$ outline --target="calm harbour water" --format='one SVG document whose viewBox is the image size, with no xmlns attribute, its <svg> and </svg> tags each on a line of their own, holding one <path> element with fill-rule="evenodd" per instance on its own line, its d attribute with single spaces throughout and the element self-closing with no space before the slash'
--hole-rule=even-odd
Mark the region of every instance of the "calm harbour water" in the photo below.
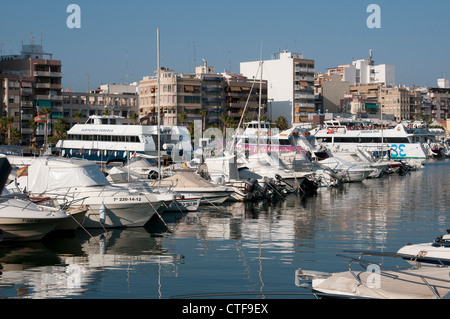
<svg viewBox="0 0 450 319">
<path fill-rule="evenodd" d="M 204 205 L 198 212 L 186 214 L 163 214 L 164 224 L 156 217 L 144 228 L 113 230 L 106 232 L 89 230 L 90 234 L 80 229 L 76 233 L 48 237 L 39 243 L 0 244 L 0 297 L 52 299 L 57 298 L 86 299 L 167 299 L 178 296 L 194 296 L 202 294 L 256 293 L 263 293 L 243 296 L 247 298 L 280 298 L 276 293 L 292 293 L 292 298 L 305 298 L 295 293 L 304 293 L 309 291 L 296 286 L 294 274 L 297 268 L 330 272 L 346 270 L 348 261 L 336 255 L 347 249 L 393 252 L 408 243 L 430 242 L 450 228 L 450 159 L 429 161 L 423 169 L 402 176 L 394 175 L 352 184 L 344 184 L 342 188 L 320 188 L 317 195 L 301 198 L 294 195 L 275 203 L 227 203 L 216 207 Z"/>
</svg>

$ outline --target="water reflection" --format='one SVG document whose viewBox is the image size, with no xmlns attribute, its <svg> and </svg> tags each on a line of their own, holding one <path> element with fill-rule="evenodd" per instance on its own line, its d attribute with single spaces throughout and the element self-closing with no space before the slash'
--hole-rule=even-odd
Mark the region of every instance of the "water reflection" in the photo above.
<svg viewBox="0 0 450 319">
<path fill-rule="evenodd" d="M 144 228 L 133 228 L 131 229 L 116 229 L 105 232 L 100 230 L 89 230 L 89 234 L 83 230 L 77 230 L 74 235 L 59 234 L 45 238 L 42 242 L 24 244 L 4 245 L 0 246 L 0 262 L 2 269 L 0 280 L 0 286 L 7 297 L 36 298 L 53 298 L 83 296 L 88 288 L 102 279 L 104 272 L 116 269 L 129 270 L 137 265 L 148 264 L 158 265 L 179 263 L 183 256 L 172 254 L 162 247 L 159 239 L 154 237 Z M 18 293 L 13 295 L 15 289 Z"/>
</svg>

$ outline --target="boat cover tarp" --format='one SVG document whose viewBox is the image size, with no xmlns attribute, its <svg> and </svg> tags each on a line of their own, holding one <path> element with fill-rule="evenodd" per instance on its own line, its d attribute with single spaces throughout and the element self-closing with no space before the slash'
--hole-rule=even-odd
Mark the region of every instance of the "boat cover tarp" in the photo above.
<svg viewBox="0 0 450 319">
<path fill-rule="evenodd" d="M 172 176 L 162 179 L 163 185 L 168 184 L 172 185 L 177 188 L 191 188 L 206 187 L 210 188 L 211 187 L 215 187 L 219 188 L 220 186 L 212 183 L 206 180 L 194 172 L 180 172 Z"/>
<path fill-rule="evenodd" d="M 28 168 L 28 176 L 23 176 L 18 179 L 21 188 L 26 187 L 27 190 L 33 193 L 42 193 L 63 188 L 88 186 L 101 186 L 110 184 L 96 163 L 83 160 L 70 159 L 50 157 L 42 157 L 36 159 Z"/>
<path fill-rule="evenodd" d="M 391 273 L 392 276 L 378 276 L 379 281 L 370 279 L 377 277 L 368 277 L 376 274 L 374 273 L 365 271 L 363 272 L 353 271 L 360 279 L 363 285 L 360 284 L 348 270 L 347 272 L 335 273 L 326 279 L 322 281 L 313 282 L 313 289 L 322 292 L 337 294 L 343 294 L 347 296 L 382 299 L 433 299 L 437 298 L 436 296 L 424 282 L 421 278 L 407 274 L 396 272 Z M 426 267 L 404 271 L 411 274 L 433 277 L 446 280 L 449 280 L 450 269 L 446 267 Z M 430 285 L 438 285 L 443 287 L 437 287 L 440 296 L 443 297 L 450 291 L 450 283 L 439 281 L 432 279 L 426 279 Z M 387 271 L 385 273 L 391 272 Z"/>
</svg>

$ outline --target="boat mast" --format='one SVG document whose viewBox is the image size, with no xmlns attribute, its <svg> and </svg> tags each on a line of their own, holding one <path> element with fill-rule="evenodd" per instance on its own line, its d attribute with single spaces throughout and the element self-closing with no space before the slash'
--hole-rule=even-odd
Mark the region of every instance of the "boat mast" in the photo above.
<svg viewBox="0 0 450 319">
<path fill-rule="evenodd" d="M 262 85 L 263 67 L 263 62 L 261 59 L 260 64 L 260 86 L 259 97 L 258 116 L 258 121 L 257 140 L 257 151 L 259 155 L 260 153 L 260 139 L 261 121 L 261 113 L 262 89 Z"/>
<path fill-rule="evenodd" d="M 383 142 L 383 126 L 384 128 L 383 119 L 383 113 L 382 106 L 383 108 L 382 95 L 382 83 L 380 86 L 380 111 L 381 127 L 381 143 L 383 144 L 384 140 Z"/>
<path fill-rule="evenodd" d="M 161 177 L 161 168 L 160 139 L 160 37 L 159 28 L 157 28 L 157 81 L 157 98 L 158 102 L 157 107 L 157 138 L 158 136 L 157 143 L 158 167 L 158 179 L 162 178 Z"/>
</svg>

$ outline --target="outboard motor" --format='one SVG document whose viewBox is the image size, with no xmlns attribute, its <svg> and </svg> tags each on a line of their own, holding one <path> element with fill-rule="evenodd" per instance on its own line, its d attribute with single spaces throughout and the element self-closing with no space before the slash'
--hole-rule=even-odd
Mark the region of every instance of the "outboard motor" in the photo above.
<svg viewBox="0 0 450 319">
<path fill-rule="evenodd" d="M 245 191 L 249 193 L 252 193 L 255 189 L 256 184 L 258 184 L 257 180 L 249 178 L 249 179 L 245 181 Z"/>
</svg>

